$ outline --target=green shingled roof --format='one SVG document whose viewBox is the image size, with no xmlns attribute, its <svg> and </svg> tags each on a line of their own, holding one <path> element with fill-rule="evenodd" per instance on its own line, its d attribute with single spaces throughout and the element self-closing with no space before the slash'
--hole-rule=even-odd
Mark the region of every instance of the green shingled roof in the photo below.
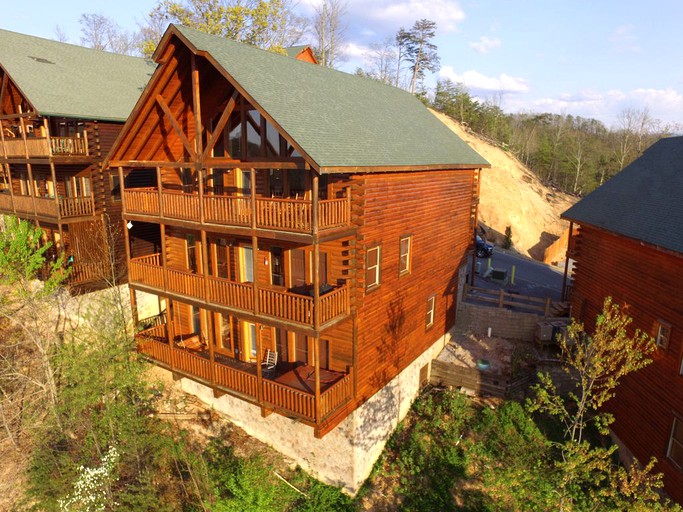
<svg viewBox="0 0 683 512">
<path fill-rule="evenodd" d="M 480 167 L 489 165 L 486 161 L 425 108 L 421 102 L 407 92 L 375 81 L 292 59 L 246 45 L 179 26 L 174 26 L 195 50 L 208 52 L 213 60 L 249 94 L 313 160 L 323 172 L 330 167 L 443 166 L 447 165 Z"/>
<path fill-rule="evenodd" d="M 34 107 L 41 115 L 117 121 L 125 121 L 155 69 L 154 63 L 145 59 L 115 54 L 4 30 L 0 30 L 0 64 Z"/>
<path fill-rule="evenodd" d="M 604 184 L 563 213 L 562 217 L 581 224 L 586 224 L 637 240 L 683 254 L 683 137 L 673 137 L 660 140 L 652 146 L 639 158 Z"/>
</svg>

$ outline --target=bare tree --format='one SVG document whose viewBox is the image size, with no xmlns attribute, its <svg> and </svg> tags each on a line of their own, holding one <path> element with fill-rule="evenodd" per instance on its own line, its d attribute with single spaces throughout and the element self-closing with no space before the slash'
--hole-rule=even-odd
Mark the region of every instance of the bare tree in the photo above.
<svg viewBox="0 0 683 512">
<path fill-rule="evenodd" d="M 396 57 L 396 72 L 394 84 L 397 87 L 402 87 L 401 80 L 402 63 L 405 61 L 408 42 L 410 38 L 410 33 L 401 27 L 395 37 L 395 45 L 397 54 Z"/>
<path fill-rule="evenodd" d="M 81 28 L 81 44 L 95 49 L 128 55 L 138 55 L 140 52 L 139 35 L 136 33 L 130 33 L 124 30 L 110 18 L 101 14 L 91 13 L 81 14 L 79 21 Z"/>
<path fill-rule="evenodd" d="M 389 37 L 383 43 L 374 43 L 370 45 L 370 51 L 365 54 L 367 64 L 364 71 L 366 76 L 384 83 L 390 85 L 394 83 L 394 69 L 397 59 L 397 53 L 393 38 Z"/>
<path fill-rule="evenodd" d="M 312 23 L 312 27 L 315 40 L 314 45 L 314 51 L 318 60 L 319 64 L 327 67 L 334 68 L 345 59 L 342 49 L 344 45 L 347 26 L 344 18 L 347 12 L 347 3 L 340 0 L 322 0 L 321 4 L 315 7 Z"/>
<path fill-rule="evenodd" d="M 55 34 L 55 40 L 59 41 L 60 42 L 68 42 L 68 37 L 64 31 L 63 28 L 58 25 L 56 25 L 54 30 Z"/>
</svg>

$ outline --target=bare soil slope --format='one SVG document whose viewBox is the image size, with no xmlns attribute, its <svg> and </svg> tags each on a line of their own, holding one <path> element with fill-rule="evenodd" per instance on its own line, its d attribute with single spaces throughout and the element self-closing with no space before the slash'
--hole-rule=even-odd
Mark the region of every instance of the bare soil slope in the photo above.
<svg viewBox="0 0 683 512">
<path fill-rule="evenodd" d="M 491 164 L 492 168 L 482 170 L 479 213 L 479 221 L 487 227 L 490 234 L 489 239 L 497 243 L 501 242 L 507 225 L 511 227 L 514 248 L 519 252 L 539 260 L 543 260 L 543 251 L 568 228 L 568 223 L 560 220 L 560 214 L 576 202 L 577 198 L 544 186 L 529 169 L 510 153 L 468 131 L 455 121 L 446 115 L 432 111 L 434 115 L 438 118 L 481 155 Z"/>
</svg>

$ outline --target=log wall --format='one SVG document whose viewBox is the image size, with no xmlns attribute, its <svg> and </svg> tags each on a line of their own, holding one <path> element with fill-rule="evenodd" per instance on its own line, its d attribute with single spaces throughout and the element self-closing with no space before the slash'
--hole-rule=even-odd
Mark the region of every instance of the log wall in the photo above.
<svg viewBox="0 0 683 512">
<path fill-rule="evenodd" d="M 683 377 L 680 373 L 683 351 L 683 257 L 661 251 L 649 246 L 587 226 L 582 226 L 576 240 L 576 262 L 572 298 L 575 314 L 590 328 L 594 325 L 596 313 L 601 310 L 604 298 L 609 295 L 633 318 L 633 326 L 655 337 L 657 320 L 662 320 L 672 325 L 668 349 L 658 349 L 653 355 L 653 364 L 624 378 L 613 399 L 607 405 L 607 410 L 615 414 L 614 432 L 644 465 L 653 455 L 659 460 L 656 469 L 665 473 L 665 490 L 676 500 L 683 503 L 683 474 L 666 456 L 674 416 L 683 419 Z"/>
</svg>

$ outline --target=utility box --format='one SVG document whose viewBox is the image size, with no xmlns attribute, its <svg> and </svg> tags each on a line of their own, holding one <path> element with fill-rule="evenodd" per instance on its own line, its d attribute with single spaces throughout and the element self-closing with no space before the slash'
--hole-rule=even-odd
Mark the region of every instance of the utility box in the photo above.
<svg viewBox="0 0 683 512">
<path fill-rule="evenodd" d="M 535 336 L 537 340 L 545 342 L 552 341 L 553 339 L 553 325 L 549 322 L 543 321 L 537 323 L 536 332 Z"/>
</svg>

